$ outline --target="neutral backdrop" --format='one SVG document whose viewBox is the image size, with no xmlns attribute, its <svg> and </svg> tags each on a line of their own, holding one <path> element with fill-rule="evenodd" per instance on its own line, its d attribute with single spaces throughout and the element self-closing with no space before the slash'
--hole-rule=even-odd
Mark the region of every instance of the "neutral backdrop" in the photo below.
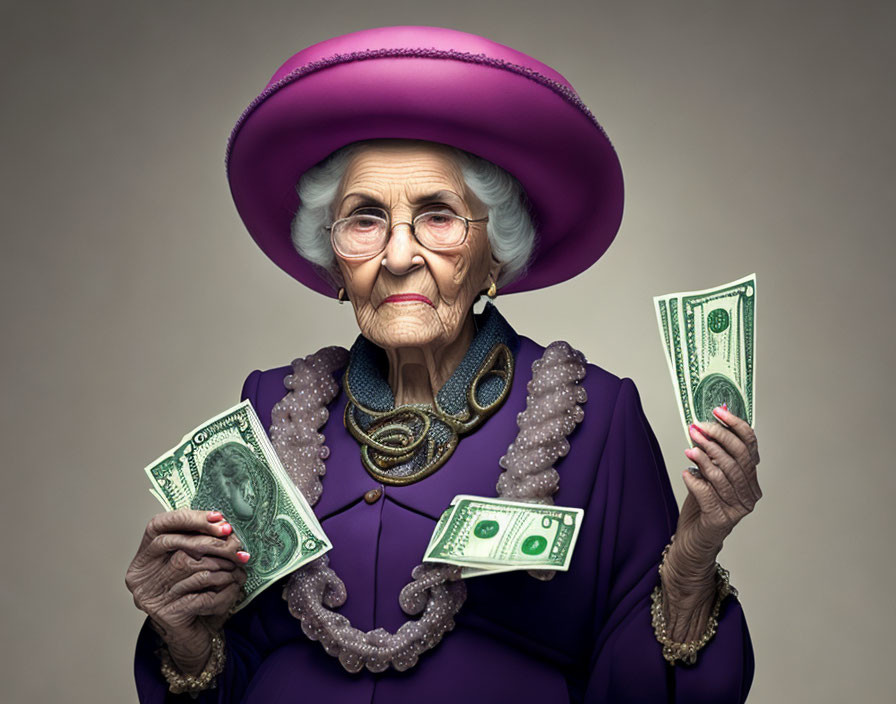
<svg viewBox="0 0 896 704">
<path fill-rule="evenodd" d="M 605 127 L 621 157 L 627 185 L 626 215 L 618 239 L 599 263 L 566 285 L 497 299 L 500 309 L 518 330 L 542 343 L 566 338 L 593 362 L 636 381 L 681 502 L 685 443 L 650 301 L 654 294 L 716 285 L 755 271 L 758 275 L 758 423 L 764 498 L 729 538 L 720 558 L 740 591 L 757 658 L 751 703 L 891 702 L 894 620 L 893 497 L 894 238 L 894 7 L 890 2 L 490 2 L 237 2 L 143 2 L 4 2 L 0 11 L 0 196 L 2 200 L 2 531 L 3 537 L 1 698 L 6 702 L 135 702 L 131 657 L 141 618 L 122 582 L 146 522 L 157 509 L 141 469 L 198 423 L 236 402 L 247 372 L 283 364 L 328 344 L 350 344 L 357 332 L 351 309 L 307 291 L 268 262 L 248 237 L 230 200 L 223 167 L 224 144 L 237 117 L 283 60 L 304 46 L 355 29 L 394 24 L 439 24 L 479 33 L 537 57 L 566 75 Z"/>
</svg>

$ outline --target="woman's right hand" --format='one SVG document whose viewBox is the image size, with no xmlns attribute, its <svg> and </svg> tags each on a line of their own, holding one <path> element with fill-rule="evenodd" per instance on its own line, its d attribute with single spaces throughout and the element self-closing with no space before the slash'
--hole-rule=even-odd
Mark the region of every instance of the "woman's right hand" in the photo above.
<svg viewBox="0 0 896 704">
<path fill-rule="evenodd" d="M 161 513 L 153 517 L 147 526 L 137 553 L 128 569 L 125 581 L 137 607 L 148 614 L 155 629 L 166 643 L 173 661 L 183 673 L 195 675 L 204 669 L 211 651 L 211 635 L 223 626 L 246 578 L 243 566 L 250 558 L 219 511 L 181 510 Z"/>
</svg>

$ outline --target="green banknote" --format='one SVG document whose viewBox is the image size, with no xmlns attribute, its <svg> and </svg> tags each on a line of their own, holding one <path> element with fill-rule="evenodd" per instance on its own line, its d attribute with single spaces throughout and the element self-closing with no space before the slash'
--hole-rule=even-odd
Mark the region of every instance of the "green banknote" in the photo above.
<svg viewBox="0 0 896 704">
<path fill-rule="evenodd" d="M 151 492 L 168 511 L 186 507 L 203 510 L 220 510 L 251 557 L 246 567 L 248 577 L 234 611 L 239 610 L 273 582 L 329 550 L 331 545 L 309 505 L 285 472 L 251 404 L 245 401 L 202 424 L 184 437 L 179 445 L 145 468 L 152 485 Z"/>
<path fill-rule="evenodd" d="M 466 495 L 458 495 L 439 520 L 424 555 L 424 562 L 437 562 L 461 566 L 463 577 L 477 576 L 505 571 L 538 569 L 562 571 L 568 570 L 583 515 L 582 509 L 521 502 Z"/>
<path fill-rule="evenodd" d="M 654 299 L 658 325 L 685 433 L 690 444 L 688 426 L 695 421 L 716 421 L 711 409 L 727 402 L 728 410 L 752 425 L 755 419 L 755 361 L 756 275 L 752 274 L 736 281 L 706 290 L 667 294 Z"/>
</svg>

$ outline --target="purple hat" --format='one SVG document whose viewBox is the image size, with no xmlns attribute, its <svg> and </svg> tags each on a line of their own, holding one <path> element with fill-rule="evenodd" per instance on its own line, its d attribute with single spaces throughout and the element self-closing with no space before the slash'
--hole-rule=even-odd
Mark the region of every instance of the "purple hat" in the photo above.
<svg viewBox="0 0 896 704">
<path fill-rule="evenodd" d="M 314 267 L 293 249 L 289 226 L 300 203 L 295 187 L 303 173 L 334 151 L 354 141 L 378 138 L 405 138 L 444 143 L 483 157 L 516 176 L 527 193 L 537 233 L 536 249 L 526 274 L 503 289 L 502 293 L 531 290 L 562 282 L 584 271 L 604 253 L 616 235 L 622 217 L 623 185 L 620 164 L 610 141 L 570 84 L 558 72 L 521 52 L 476 35 L 445 28 L 421 26 L 398 26 L 363 30 L 320 42 L 295 54 L 279 68 L 263 91 L 237 120 L 228 144 L 226 162 L 228 179 L 237 210 L 255 241 L 278 266 L 310 288 L 333 297 L 335 292 Z"/>
</svg>

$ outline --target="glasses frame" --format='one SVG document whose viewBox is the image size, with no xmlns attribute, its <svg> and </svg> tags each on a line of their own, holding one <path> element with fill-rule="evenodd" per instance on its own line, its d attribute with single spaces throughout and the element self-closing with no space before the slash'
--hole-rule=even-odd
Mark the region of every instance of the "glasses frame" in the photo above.
<svg viewBox="0 0 896 704">
<path fill-rule="evenodd" d="M 386 217 L 380 218 L 385 221 L 388 235 L 385 239 L 382 248 L 373 254 L 356 255 L 352 256 L 343 254 L 337 247 L 334 236 L 334 229 L 339 223 L 347 221 L 360 213 L 353 213 L 343 218 L 338 219 L 324 228 L 329 233 L 332 248 L 337 255 L 346 260 L 365 260 L 375 257 L 383 252 L 387 248 L 393 229 L 399 225 L 405 224 L 409 226 L 411 234 L 420 246 L 430 251 L 449 251 L 461 246 L 465 243 L 468 236 L 471 223 L 488 222 L 488 217 L 475 219 L 454 213 L 431 210 L 425 211 L 414 217 L 412 221 L 403 221 L 391 222 L 391 214 L 387 209 L 374 206 L 369 206 L 358 209 L 363 210 L 378 211 Z M 416 234 L 415 224 L 421 217 L 437 214 L 451 217 L 463 221 L 465 229 L 463 238 L 457 243 L 447 247 L 437 248 L 428 247 L 420 241 Z"/>
</svg>

